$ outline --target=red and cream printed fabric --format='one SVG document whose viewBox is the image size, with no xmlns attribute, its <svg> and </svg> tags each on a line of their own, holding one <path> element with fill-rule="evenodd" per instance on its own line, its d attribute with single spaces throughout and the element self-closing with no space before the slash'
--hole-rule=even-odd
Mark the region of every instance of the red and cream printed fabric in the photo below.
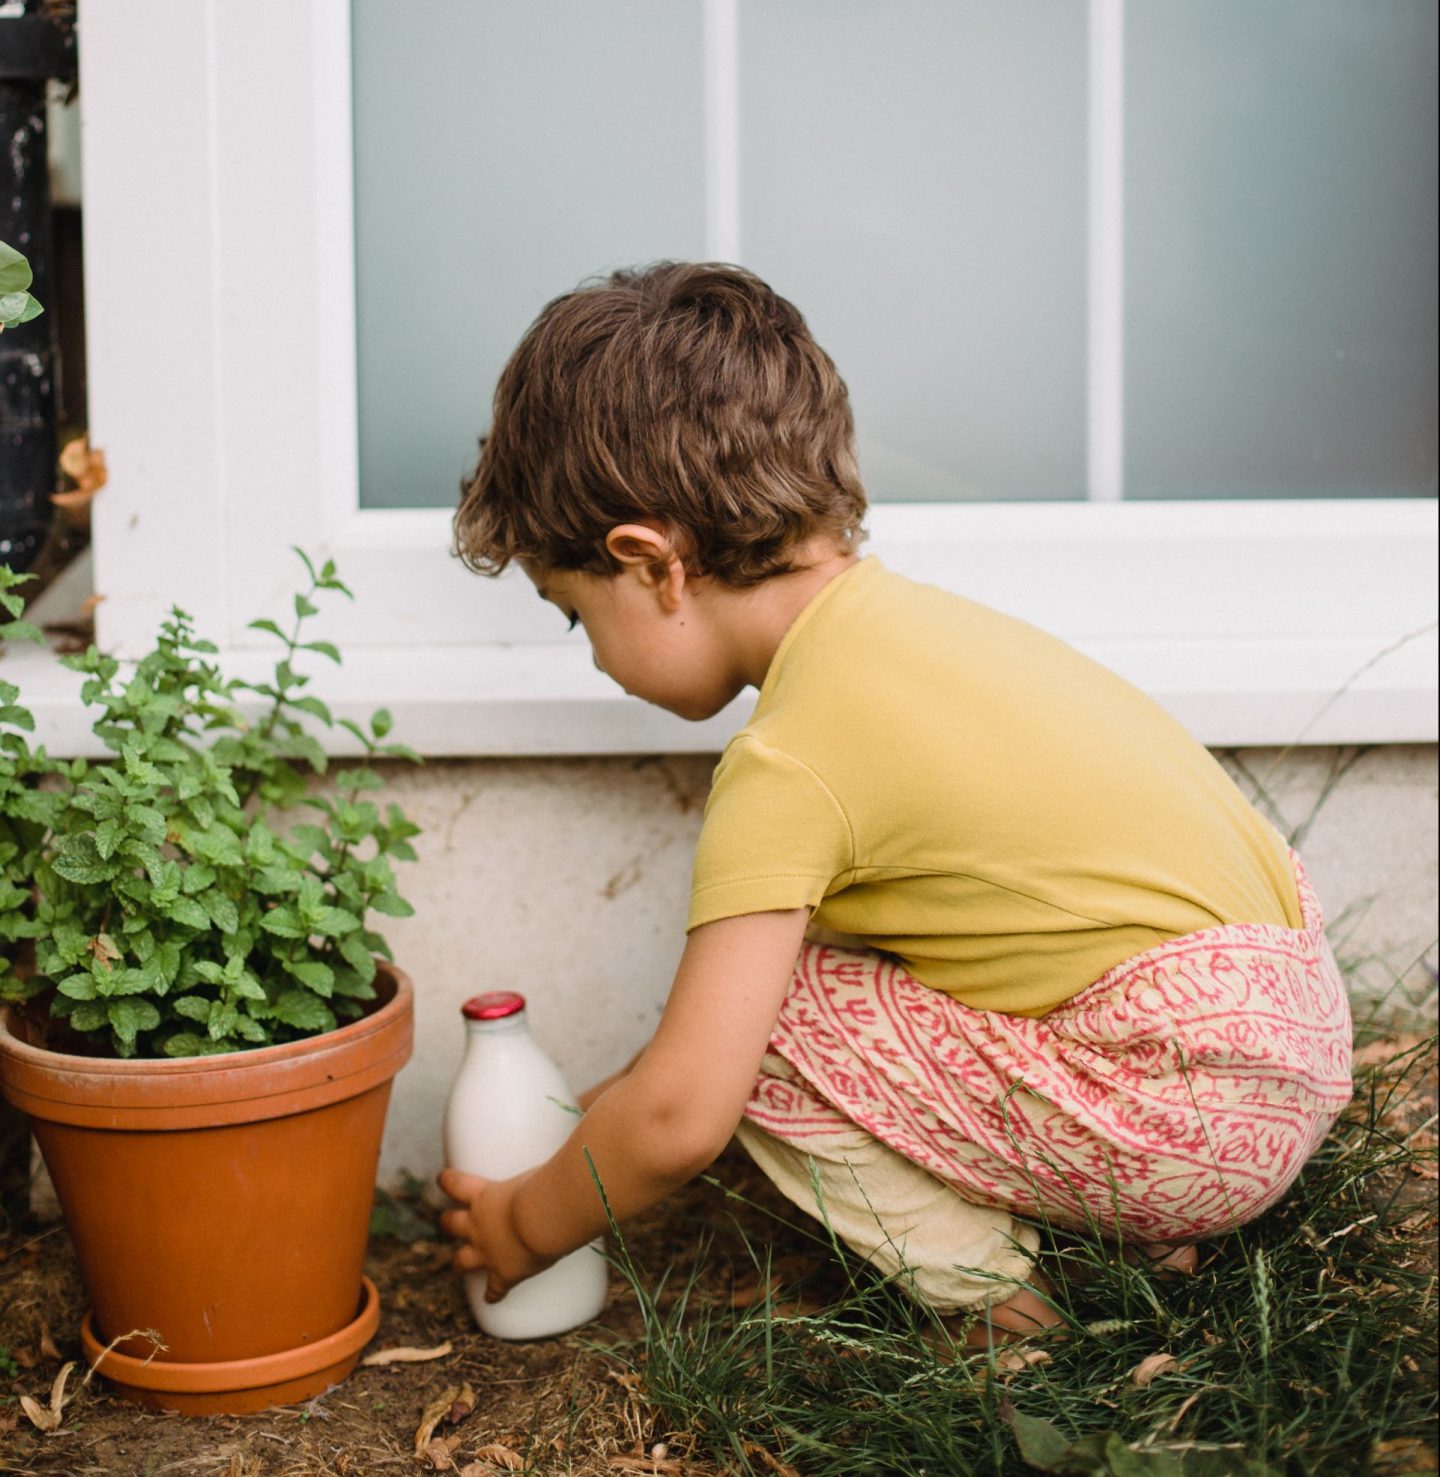
<svg viewBox="0 0 1440 1477">
<path fill-rule="evenodd" d="M 1132 1242 L 1204 1239 L 1260 1215 L 1283 1195 L 1351 1097 L 1351 1019 L 1345 989 L 1324 932 L 1320 906 L 1296 857 L 1304 929 L 1243 925 L 1217 927 L 1172 941 L 1126 962 L 1041 1019 L 978 1011 L 920 983 L 885 955 L 806 944 L 744 1116 L 795 1150 L 814 1152 L 857 1125 L 973 1202 Z"/>
</svg>

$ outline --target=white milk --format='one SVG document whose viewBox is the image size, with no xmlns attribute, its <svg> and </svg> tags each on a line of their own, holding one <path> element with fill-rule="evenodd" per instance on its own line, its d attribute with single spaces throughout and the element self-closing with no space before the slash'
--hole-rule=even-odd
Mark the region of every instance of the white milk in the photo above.
<svg viewBox="0 0 1440 1477">
<path fill-rule="evenodd" d="M 543 1163 L 565 1142 L 578 1122 L 573 1096 L 558 1068 L 546 1057 L 529 1035 L 523 997 L 513 991 L 475 996 L 462 1007 L 467 1034 L 465 1051 L 449 1097 L 444 1128 L 445 1155 L 448 1166 L 490 1179 L 507 1178 Z M 561 1334 L 596 1317 L 603 1308 L 608 1286 L 602 1238 L 564 1257 L 553 1266 L 513 1288 L 499 1303 L 485 1303 L 486 1272 L 467 1273 L 465 1288 L 479 1328 L 495 1337 L 519 1341 Z"/>
</svg>

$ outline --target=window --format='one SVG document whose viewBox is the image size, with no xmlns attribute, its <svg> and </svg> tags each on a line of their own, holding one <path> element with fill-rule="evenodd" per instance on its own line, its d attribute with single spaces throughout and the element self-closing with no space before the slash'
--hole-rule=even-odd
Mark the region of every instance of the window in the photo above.
<svg viewBox="0 0 1440 1477">
<path fill-rule="evenodd" d="M 739 256 L 799 302 L 851 381 L 875 508 L 872 547 L 893 565 L 1041 622 L 1141 682 L 1211 744 L 1435 738 L 1435 662 L 1435 600 L 1433 10 L 1410 0 L 1297 7 L 1175 0 L 909 6 L 902 36 L 888 7 L 799 0 L 611 0 L 599 5 L 354 4 L 340 0 L 242 6 L 138 1 L 88 17 L 83 60 L 92 438 L 108 455 L 112 479 L 95 511 L 101 639 L 133 650 L 173 599 L 245 659 L 247 619 L 279 608 L 292 575 L 289 542 L 334 554 L 361 601 L 337 630 L 351 654 L 341 678 L 355 707 L 384 700 L 430 753 L 718 749 L 740 714 L 690 726 L 622 698 L 518 583 L 477 581 L 448 557 L 448 502 L 472 452 L 495 369 L 540 302 L 591 269 L 663 255 Z M 444 109 L 472 127 L 492 91 L 516 130 L 477 158 Z M 596 232 L 617 178 L 590 179 L 592 156 L 632 170 L 622 232 Z M 364 110 L 376 86 L 411 100 L 385 127 Z M 645 30 L 644 74 L 624 71 L 629 25 Z M 1223 136 L 1200 125 L 1218 90 L 1233 109 Z M 956 181 L 988 203 L 983 222 L 956 196 Z M 1313 135 L 1328 149 L 1325 178 L 1302 146 Z M 1339 122 L 1315 113 L 1327 89 L 1342 98 Z M 797 138 L 796 103 L 825 146 Z M 1249 255 L 1227 236 L 1237 221 L 1255 236 Z M 1295 56 L 1296 19 L 1314 31 Z"/>
</svg>

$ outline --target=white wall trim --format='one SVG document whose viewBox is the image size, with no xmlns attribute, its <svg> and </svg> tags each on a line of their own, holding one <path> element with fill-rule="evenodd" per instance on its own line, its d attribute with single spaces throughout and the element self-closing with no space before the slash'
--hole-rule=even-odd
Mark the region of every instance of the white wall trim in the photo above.
<svg viewBox="0 0 1440 1477">
<path fill-rule="evenodd" d="M 1124 0 L 1089 0 L 1089 44 L 1087 343 L 1087 498 L 1096 501 L 1119 501 L 1124 493 Z"/>
<path fill-rule="evenodd" d="M 741 191 L 739 69 L 739 0 L 702 0 L 705 154 L 706 255 L 709 260 L 735 263 L 741 261 Z"/>
<path fill-rule="evenodd" d="M 450 557 L 447 512 L 359 509 L 356 470 L 354 265 L 348 0 L 132 0 L 88 13 L 80 92 L 86 156 L 87 304 L 92 441 L 106 452 L 112 480 L 94 506 L 99 640 L 122 657 L 141 652 L 168 605 L 178 602 L 228 651 L 255 648 L 248 619 L 286 614 L 297 568 L 289 544 L 335 558 L 358 596 L 356 607 L 325 616 L 323 633 L 345 646 L 347 702 L 388 704 L 414 721 L 407 739 L 432 753 L 602 753 L 716 748 L 734 715 L 701 732 L 607 691 L 521 577 L 480 581 Z M 1019 615 L 1110 661 L 1168 704 L 1208 743 L 1408 741 L 1435 737 L 1434 635 L 1418 638 L 1370 670 L 1307 731 L 1311 717 L 1362 663 L 1436 617 L 1436 505 L 1433 500 L 1133 503 L 1099 500 L 1075 504 L 881 505 L 872 512 L 873 549 L 895 568 Z M 58 687 L 53 700 L 33 691 L 57 750 L 81 742 Z M 1100 58 L 1114 65 L 1121 0 L 1094 0 Z M 734 40 L 734 0 L 709 0 L 701 21 Z M 722 48 L 707 51 L 713 75 L 736 87 Z M 1117 406 L 1103 412 L 1114 458 Z M 1104 361 L 1118 375 L 1118 345 Z"/>
</svg>

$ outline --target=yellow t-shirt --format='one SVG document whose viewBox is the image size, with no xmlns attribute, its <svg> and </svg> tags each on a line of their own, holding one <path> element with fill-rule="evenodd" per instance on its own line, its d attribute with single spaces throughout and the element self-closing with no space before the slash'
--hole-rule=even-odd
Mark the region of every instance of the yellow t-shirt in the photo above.
<svg viewBox="0 0 1440 1477">
<path fill-rule="evenodd" d="M 689 927 L 730 916 L 810 906 L 816 922 L 898 956 L 915 977 L 971 1006 L 1038 1016 L 1085 988 L 1112 967 L 1164 941 L 1216 925 L 1246 922 L 1300 927 L 1298 895 L 1284 843 L 1204 747 L 1147 695 L 1056 638 L 1014 618 L 887 570 L 872 556 L 836 577 L 804 608 L 775 653 L 750 722 L 728 745 L 717 767 L 695 859 Z"/>
</svg>

